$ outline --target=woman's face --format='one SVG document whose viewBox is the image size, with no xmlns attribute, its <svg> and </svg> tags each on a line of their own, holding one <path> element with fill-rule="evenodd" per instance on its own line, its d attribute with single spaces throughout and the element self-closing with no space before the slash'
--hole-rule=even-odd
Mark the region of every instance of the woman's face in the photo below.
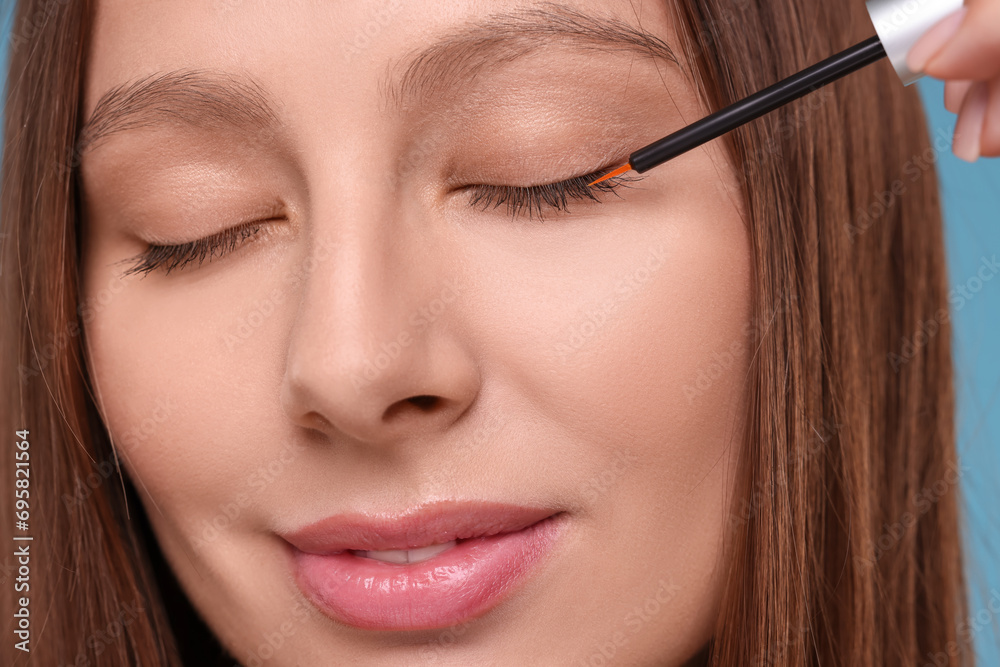
<svg viewBox="0 0 1000 667">
<path fill-rule="evenodd" d="M 101 0 L 87 63 L 84 118 L 95 123 L 82 158 L 85 331 L 96 400 L 166 556 L 197 610 L 242 664 L 517 665 L 682 664 L 710 638 L 724 580 L 723 544 L 742 422 L 743 384 L 749 361 L 749 249 L 732 168 L 715 141 L 610 190 L 580 200 L 581 187 L 566 186 L 567 206 L 527 193 L 520 188 L 564 181 L 622 163 L 629 153 L 705 113 L 676 63 L 640 32 L 677 44 L 664 3 L 570 0 L 560 6 L 519 2 L 286 2 Z M 213 250 L 182 248 L 135 259 L 152 245 L 187 244 L 253 221 Z M 407 552 L 439 542 L 450 548 Z"/>
</svg>

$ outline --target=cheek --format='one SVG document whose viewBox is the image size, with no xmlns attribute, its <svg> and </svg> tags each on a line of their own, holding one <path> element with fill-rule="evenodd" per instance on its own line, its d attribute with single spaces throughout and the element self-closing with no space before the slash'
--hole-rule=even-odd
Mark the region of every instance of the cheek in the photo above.
<svg viewBox="0 0 1000 667">
<path fill-rule="evenodd" d="M 752 352 L 750 246 L 735 196 L 697 190 L 692 182 L 677 187 L 692 194 L 607 225 L 607 232 L 586 230 L 581 241 L 553 256 L 556 266 L 530 272 L 527 266 L 518 267 L 525 278 L 515 288 L 494 285 L 503 315 L 490 322 L 495 347 L 504 358 L 502 383 L 546 422 L 559 424 L 568 436 L 547 443 L 539 464 L 566 472 L 572 501 L 596 542 L 630 544 L 628 553 L 617 555 L 621 581 L 644 582 L 650 566 L 688 579 L 682 602 L 699 611 L 685 622 L 709 623 L 709 601 L 720 589 L 711 572 L 726 523 L 735 464 L 741 443 L 744 382 Z M 708 183 L 719 182 L 716 172 L 698 174 Z"/>
<path fill-rule="evenodd" d="M 184 517 L 185 522 L 199 522 L 235 495 L 243 481 L 255 472 L 254 462 L 268 459 L 267 443 L 280 441 L 262 436 L 254 425 L 275 417 L 264 396 L 277 393 L 274 384 L 280 377 L 269 364 L 280 359 L 280 355 L 263 353 L 274 343 L 274 324 L 281 319 L 279 305 L 269 310 L 270 316 L 248 338 L 235 338 L 240 322 L 260 299 L 273 275 L 258 271 L 251 282 L 239 272 L 224 276 L 225 286 L 199 290 L 196 278 L 171 274 L 172 283 L 156 283 L 157 277 L 116 279 L 116 271 L 104 268 L 121 253 L 96 246 L 85 267 L 84 302 L 90 309 L 85 316 L 89 367 L 104 420 L 129 474 L 142 496 L 150 495 L 166 518 Z"/>
<path fill-rule="evenodd" d="M 505 302 L 491 328 L 504 333 L 494 336 L 509 362 L 506 371 L 539 411 L 557 416 L 593 444 L 626 441 L 660 467 L 678 475 L 717 460 L 733 431 L 750 356 L 750 251 L 745 228 L 732 199 L 722 193 L 717 197 L 705 194 L 644 214 L 641 219 L 609 225 L 607 234 L 591 235 L 580 251 L 570 250 L 559 259 L 572 267 L 547 271 L 557 279 L 534 272 L 535 284 L 525 281 L 515 290 L 494 286 Z"/>
<path fill-rule="evenodd" d="M 576 597 L 559 602 L 580 607 L 580 597 L 604 609 L 606 617 L 617 623 L 650 596 L 650 572 L 666 573 L 666 581 L 683 584 L 656 618 L 630 639 L 637 655 L 668 655 L 678 646 L 664 647 L 664 638 L 708 638 L 724 585 L 716 563 L 729 521 L 734 468 L 741 444 L 744 382 L 752 353 L 750 247 L 735 197 L 697 189 L 693 180 L 677 186 L 688 195 L 598 228 L 578 227 L 579 236 L 548 245 L 550 263 L 524 263 L 496 279 L 491 320 L 478 326 L 492 332 L 493 353 L 503 357 L 500 386 L 507 386 L 525 410 L 558 427 L 533 459 L 537 469 L 559 471 L 570 505 L 579 519 L 581 544 L 572 556 L 579 571 L 600 571 L 607 566 L 607 545 L 628 545 L 614 550 L 615 588 L 580 591 L 578 581 L 565 581 Z M 713 169 L 696 175 L 708 184 L 719 181 Z"/>
<path fill-rule="evenodd" d="M 746 325 L 749 318 L 748 251 L 741 224 L 731 226 L 686 224 L 684 232 L 663 245 L 668 248 L 658 266 L 652 261 L 642 262 L 618 284 L 617 301 L 605 299 L 605 310 L 610 313 L 605 327 L 578 325 L 579 362 L 573 366 L 582 371 L 572 384 L 588 399 L 581 402 L 592 415 L 594 407 L 615 405 L 624 422 L 653 442 L 670 441 L 683 452 L 685 442 L 707 457 L 715 453 L 703 445 L 717 439 L 738 396 L 748 363 L 749 339 Z M 580 340 L 589 331 L 594 331 L 592 343 Z"/>
</svg>

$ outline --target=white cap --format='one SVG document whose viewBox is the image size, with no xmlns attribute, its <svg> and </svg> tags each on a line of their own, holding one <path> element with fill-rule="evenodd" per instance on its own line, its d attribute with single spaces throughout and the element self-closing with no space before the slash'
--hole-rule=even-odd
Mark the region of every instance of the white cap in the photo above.
<svg viewBox="0 0 1000 667">
<path fill-rule="evenodd" d="M 906 64 L 906 59 L 910 50 L 920 37 L 939 21 L 962 7 L 964 0 L 867 0 L 866 6 L 877 33 L 891 63 L 904 85 L 909 85 L 921 78 L 924 74 L 912 72 Z"/>
</svg>

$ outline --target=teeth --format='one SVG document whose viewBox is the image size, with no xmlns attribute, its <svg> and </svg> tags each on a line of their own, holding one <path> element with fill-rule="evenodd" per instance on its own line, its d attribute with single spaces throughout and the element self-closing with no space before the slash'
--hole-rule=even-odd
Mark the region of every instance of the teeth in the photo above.
<svg viewBox="0 0 1000 667">
<path fill-rule="evenodd" d="M 362 551 L 358 550 L 352 551 L 355 555 L 385 562 L 399 564 L 418 563 L 429 559 L 456 545 L 457 541 L 453 540 L 446 543 L 424 547 L 416 549 L 403 550 Z"/>
</svg>

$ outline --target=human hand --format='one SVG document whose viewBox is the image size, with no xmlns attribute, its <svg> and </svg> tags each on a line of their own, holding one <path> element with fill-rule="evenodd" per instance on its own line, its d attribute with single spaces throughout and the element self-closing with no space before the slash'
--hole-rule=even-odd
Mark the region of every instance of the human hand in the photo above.
<svg viewBox="0 0 1000 667">
<path fill-rule="evenodd" d="M 1000 0 L 967 0 L 962 8 L 938 22 L 915 43 L 908 53 L 907 64 L 912 71 L 924 73 L 932 77 L 946 81 L 944 102 L 946 109 L 958 115 L 952 149 L 956 156 L 971 163 L 981 156 L 1000 156 Z"/>
</svg>

